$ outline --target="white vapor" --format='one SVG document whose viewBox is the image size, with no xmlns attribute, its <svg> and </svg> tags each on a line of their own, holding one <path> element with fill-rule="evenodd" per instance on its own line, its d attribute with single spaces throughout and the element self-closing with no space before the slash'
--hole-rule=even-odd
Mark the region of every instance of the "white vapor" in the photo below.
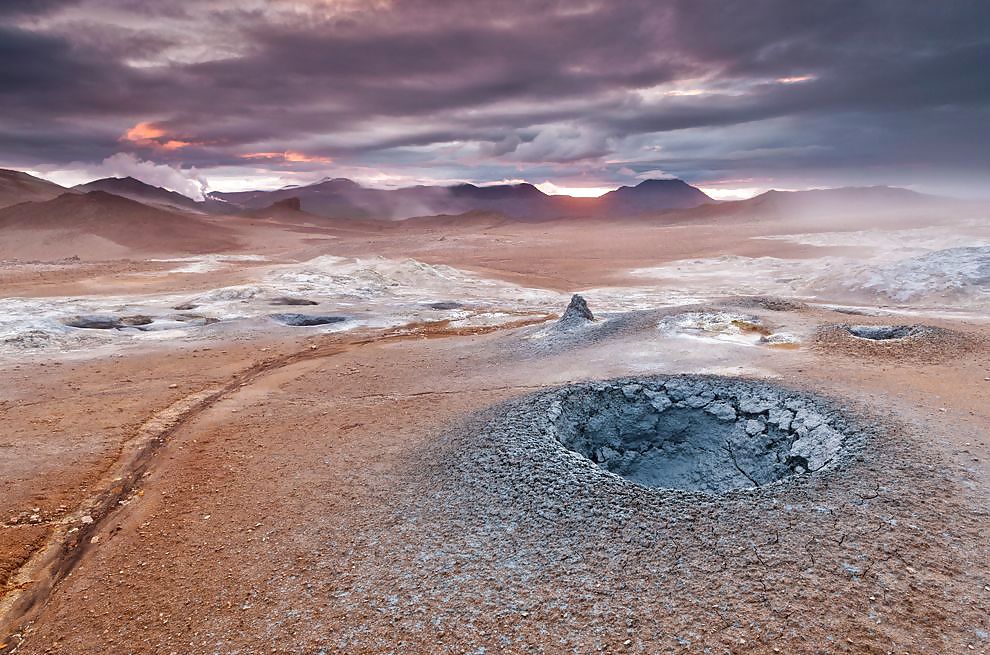
<svg viewBox="0 0 990 655">
<path fill-rule="evenodd" d="M 146 183 L 180 193 L 196 200 L 203 200 L 208 188 L 205 178 L 201 177 L 196 168 L 183 169 L 165 164 L 159 164 L 151 161 L 141 160 L 129 153 L 116 153 L 102 162 L 97 168 L 101 176 L 125 177 L 130 176 Z"/>
<path fill-rule="evenodd" d="M 195 167 L 186 169 L 139 159 L 132 154 L 120 152 L 108 157 L 98 164 L 74 162 L 65 167 L 40 166 L 26 172 L 35 174 L 61 185 L 69 187 L 107 177 L 125 177 L 130 176 L 146 183 L 180 193 L 196 200 L 202 200 L 209 189 L 207 181 Z"/>
</svg>

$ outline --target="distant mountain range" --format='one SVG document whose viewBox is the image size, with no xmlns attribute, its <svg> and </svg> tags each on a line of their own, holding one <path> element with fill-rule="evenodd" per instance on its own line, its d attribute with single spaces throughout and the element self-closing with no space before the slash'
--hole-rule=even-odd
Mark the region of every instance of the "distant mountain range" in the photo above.
<svg viewBox="0 0 990 655">
<path fill-rule="evenodd" d="M 596 218 L 611 219 L 660 217 L 680 221 L 732 218 L 741 220 L 786 218 L 803 219 L 841 215 L 850 217 L 911 212 L 940 205 L 964 203 L 893 187 L 852 187 L 791 192 L 771 191 L 743 201 L 717 202 L 698 189 L 679 179 L 647 180 L 633 186 L 624 186 L 596 198 L 547 195 L 531 184 L 493 185 L 417 186 L 391 190 L 368 188 L 348 179 L 326 179 L 310 185 L 288 187 L 272 191 L 212 192 L 202 202 L 133 178 L 105 178 L 67 189 L 21 172 L 0 170 L 0 206 L 49 200 L 61 194 L 102 192 L 166 211 L 199 214 L 236 215 L 254 218 L 277 217 L 281 220 L 346 220 L 366 223 L 438 216 L 438 224 L 450 224 L 486 217 L 502 217 L 508 220 L 545 220 L 559 218 Z"/>
<path fill-rule="evenodd" d="M 368 188 L 346 178 L 325 179 L 317 183 L 268 191 L 212 192 L 201 202 L 184 195 L 145 183 L 132 177 L 99 179 L 67 189 L 18 171 L 0 171 L 0 208 L 21 201 L 50 199 L 67 191 L 81 192 L 101 191 L 156 207 L 200 213 L 231 214 L 251 213 L 288 200 L 296 201 L 300 210 L 322 218 L 396 220 L 415 217 L 486 212 L 518 220 L 539 220 L 568 217 L 617 217 L 636 216 L 674 209 L 686 209 L 714 201 L 700 190 L 680 180 L 647 180 L 633 187 L 622 187 L 597 198 L 582 198 L 548 195 L 529 183 L 480 186 L 469 184 L 449 186 L 416 186 L 391 190 Z"/>
<path fill-rule="evenodd" d="M 689 208 L 714 201 L 700 190 L 680 180 L 647 180 L 634 187 L 623 187 L 598 198 L 581 198 L 547 195 L 531 184 L 479 186 L 468 184 L 449 186 L 417 186 L 392 190 L 365 188 L 350 179 L 326 179 L 313 185 L 286 188 L 274 191 L 214 192 L 208 197 L 242 209 L 255 210 L 292 198 L 298 199 L 302 211 L 328 218 L 372 218 L 394 220 L 421 216 L 452 215 L 481 211 L 500 214 L 513 219 L 544 219 L 577 216 L 635 216 L 664 210 Z"/>
</svg>

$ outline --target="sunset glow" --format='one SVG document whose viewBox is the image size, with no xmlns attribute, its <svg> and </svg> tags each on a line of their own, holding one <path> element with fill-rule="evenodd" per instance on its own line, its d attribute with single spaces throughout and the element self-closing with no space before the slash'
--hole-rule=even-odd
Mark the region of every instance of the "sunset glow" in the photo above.
<svg viewBox="0 0 990 655">
<path fill-rule="evenodd" d="M 548 181 L 534 185 L 540 190 L 549 195 L 566 195 L 576 197 L 598 197 L 614 189 L 616 187 L 606 187 L 602 186 L 586 187 L 560 186 Z"/>
<path fill-rule="evenodd" d="M 282 152 L 264 152 L 250 153 L 241 155 L 242 159 L 257 160 L 266 160 L 290 162 L 298 163 L 302 162 L 309 163 L 324 163 L 328 164 L 332 162 L 331 158 L 304 154 L 300 152 L 290 151 Z"/>
<path fill-rule="evenodd" d="M 154 148 L 160 148 L 167 151 L 176 150 L 192 145 L 192 142 L 167 137 L 166 131 L 150 122 L 140 122 L 130 129 L 123 135 L 122 139 L 143 147 Z"/>
</svg>

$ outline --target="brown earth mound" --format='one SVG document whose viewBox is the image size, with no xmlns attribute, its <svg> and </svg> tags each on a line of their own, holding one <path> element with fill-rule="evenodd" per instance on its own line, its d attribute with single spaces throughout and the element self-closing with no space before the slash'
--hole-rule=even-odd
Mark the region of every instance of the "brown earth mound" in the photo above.
<svg viewBox="0 0 990 655">
<path fill-rule="evenodd" d="M 939 327 L 924 325 L 888 325 L 884 324 L 868 325 L 828 324 L 818 327 L 811 346 L 819 351 L 855 357 L 893 361 L 911 361 L 934 363 L 967 354 L 986 345 L 982 340 L 973 335 Z"/>
</svg>

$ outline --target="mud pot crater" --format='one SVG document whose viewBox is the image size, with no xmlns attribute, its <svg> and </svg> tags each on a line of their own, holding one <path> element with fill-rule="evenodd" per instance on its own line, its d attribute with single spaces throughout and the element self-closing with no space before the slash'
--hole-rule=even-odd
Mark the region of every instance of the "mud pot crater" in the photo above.
<svg viewBox="0 0 990 655">
<path fill-rule="evenodd" d="M 767 383 L 710 376 L 679 376 L 580 384 L 551 392 L 543 401 L 549 436 L 560 446 L 604 471 L 646 487 L 718 494 L 736 490 L 762 488 L 794 477 L 825 472 L 861 446 L 862 434 L 824 401 Z"/>
<path fill-rule="evenodd" d="M 927 331 L 926 326 L 912 325 L 898 325 L 894 326 L 878 325 L 852 325 L 843 327 L 853 336 L 862 339 L 877 341 L 897 340 L 907 338 L 913 336 L 923 336 Z"/>
<path fill-rule="evenodd" d="M 820 325 L 812 340 L 812 347 L 829 355 L 838 354 L 849 356 L 893 360 L 915 361 L 933 363 L 964 355 L 975 350 L 985 350 L 988 345 L 987 339 L 975 333 L 952 330 L 936 326 L 920 324 L 906 325 L 875 324 L 871 325 L 852 325 L 841 323 Z"/>
</svg>

